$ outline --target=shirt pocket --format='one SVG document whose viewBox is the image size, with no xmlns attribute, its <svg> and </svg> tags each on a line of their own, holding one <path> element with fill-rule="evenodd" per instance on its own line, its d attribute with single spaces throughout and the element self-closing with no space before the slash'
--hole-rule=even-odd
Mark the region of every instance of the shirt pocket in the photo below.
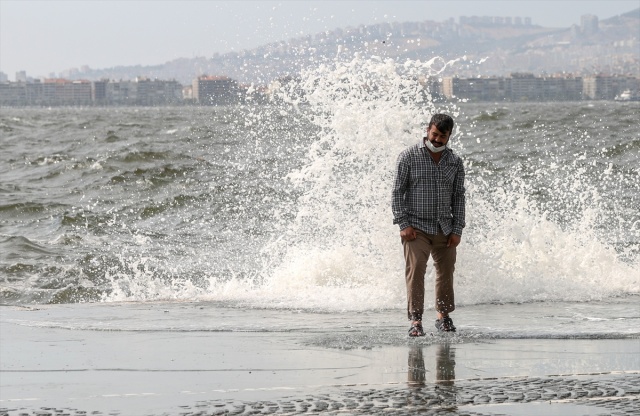
<svg viewBox="0 0 640 416">
<path fill-rule="evenodd" d="M 452 189 L 455 179 L 457 174 L 458 168 L 457 164 L 446 164 L 441 167 L 442 178 L 444 183 L 448 188 Z"/>
<path fill-rule="evenodd" d="M 423 186 L 429 179 L 433 174 L 429 172 L 429 167 L 422 164 L 414 164 L 414 167 L 410 171 L 409 176 L 411 184 L 415 187 L 418 186 Z"/>
</svg>

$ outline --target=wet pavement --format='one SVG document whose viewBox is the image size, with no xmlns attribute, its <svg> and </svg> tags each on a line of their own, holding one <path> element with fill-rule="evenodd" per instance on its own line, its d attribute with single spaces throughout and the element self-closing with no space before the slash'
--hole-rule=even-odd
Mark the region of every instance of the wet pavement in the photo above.
<svg viewBox="0 0 640 416">
<path fill-rule="evenodd" d="M 490 328 L 480 326 L 490 312 L 485 306 L 467 308 L 456 336 L 428 335 L 419 339 L 407 339 L 405 327 L 394 324 L 395 311 L 363 313 L 356 328 L 344 324 L 354 320 L 350 315 L 313 313 L 285 314 L 279 311 L 265 311 L 258 328 L 243 327 L 246 313 L 240 310 L 186 303 L 95 305 L 48 305 L 36 309 L 0 307 L 0 416 L 115 415 L 127 416 L 300 414 L 335 415 L 551 415 L 574 416 L 609 415 L 640 415 L 640 340 L 632 320 L 638 304 L 630 302 L 620 307 L 605 304 L 596 312 L 609 313 L 605 324 L 618 321 L 616 316 L 631 316 L 612 333 L 603 332 L 606 326 L 575 327 L 558 338 L 556 333 L 526 328 L 526 321 L 541 315 L 548 305 L 502 305 Z M 592 305 L 571 305 L 570 316 Z"/>
<path fill-rule="evenodd" d="M 419 369 L 413 375 L 413 380 L 382 388 L 370 389 L 365 385 L 339 386 L 330 393 L 263 401 L 211 400 L 206 399 L 207 392 L 193 392 L 194 396 L 204 396 L 199 400 L 195 397 L 194 404 L 181 406 L 179 411 L 159 415 L 203 416 L 208 415 L 312 414 L 333 415 L 528 415 L 532 414 L 559 415 L 640 415 L 640 372 L 621 372 L 602 374 L 568 375 L 544 377 L 516 377 L 467 380 L 441 380 L 435 383 L 424 383 L 424 376 Z M 66 416 L 95 415 L 125 415 L 129 413 L 114 411 L 106 413 L 89 409 L 43 408 L 36 410 L 5 406 L 0 409 L 0 416 Z"/>
</svg>

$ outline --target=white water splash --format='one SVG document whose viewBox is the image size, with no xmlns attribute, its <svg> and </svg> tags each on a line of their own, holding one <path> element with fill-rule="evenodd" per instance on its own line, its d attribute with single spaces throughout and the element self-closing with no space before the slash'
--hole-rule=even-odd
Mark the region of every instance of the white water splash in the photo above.
<svg viewBox="0 0 640 416">
<path fill-rule="evenodd" d="M 263 308 L 342 310 L 403 309 L 405 303 L 404 264 L 397 226 L 391 224 L 390 191 L 397 154 L 419 140 L 432 113 L 443 112 L 462 118 L 461 110 L 451 103 L 435 103 L 427 82 L 447 65 L 438 60 L 397 62 L 378 58 L 365 59 L 357 56 L 349 61 L 338 61 L 302 72 L 299 82 L 288 83 L 281 91 L 292 112 L 312 122 L 319 134 L 298 166 L 287 177 L 301 195 L 292 207 L 296 217 L 281 228 L 279 237 L 264 247 L 259 255 L 264 264 L 248 278 L 242 267 L 243 258 L 238 258 L 238 274 L 223 280 L 212 276 L 204 286 L 194 284 L 178 269 L 173 279 L 163 279 L 138 264 L 130 263 L 136 278 L 113 278 L 113 291 L 106 300 L 195 299 L 223 301 Z M 565 164 L 552 159 L 533 162 L 539 164 L 526 174 L 515 166 L 502 172 L 501 180 L 467 162 L 468 215 L 456 271 L 456 295 L 458 305 L 498 302 L 560 301 L 565 300 L 585 301 L 640 292 L 640 267 L 635 257 L 625 262 L 599 230 L 607 209 L 588 176 L 577 165 Z M 471 142 L 486 142 L 486 137 L 476 137 L 473 125 L 461 125 L 450 146 L 465 159 Z M 542 204 L 537 196 L 537 181 L 552 177 L 550 202 Z M 426 305 L 433 307 L 433 268 L 428 267 Z M 570 221 L 559 221 L 570 207 L 573 217 Z M 269 121 L 256 114 L 256 125 Z M 623 225 L 612 222 L 612 234 Z"/>
<path fill-rule="evenodd" d="M 308 163 L 290 175 L 295 185 L 306 190 L 298 202 L 298 216 L 277 243 L 266 248 L 268 255 L 278 259 L 277 267 L 267 270 L 267 284 L 259 289 L 261 304 L 267 306 L 275 299 L 285 306 L 350 310 L 404 307 L 404 267 L 397 227 L 391 224 L 390 190 L 396 155 L 405 147 L 417 141 L 431 115 L 436 112 L 449 112 L 455 117 L 459 115 L 457 107 L 437 106 L 424 89 L 421 76 L 433 76 L 432 61 L 425 63 L 413 61 L 400 64 L 389 60 L 357 59 L 304 73 L 301 86 L 312 109 L 313 121 L 321 130 L 320 138 L 311 146 Z M 508 185 L 497 189 L 483 184 L 484 177 L 468 176 L 468 227 L 460 247 L 456 281 L 458 304 L 567 300 L 588 300 L 640 291 L 640 275 L 637 265 L 620 261 L 615 250 L 594 231 L 599 206 L 588 178 L 550 166 L 553 174 L 565 173 L 556 180 L 567 182 L 567 176 L 575 182 L 570 186 L 555 185 L 569 199 L 589 199 L 592 205 L 585 204 L 579 219 L 567 227 L 556 224 L 530 195 L 533 189 L 516 169 L 511 171 Z M 461 143 L 451 140 L 453 149 L 464 154 Z M 427 284 L 427 301 L 433 298 L 433 284 Z M 428 280 L 433 283 L 433 272 L 430 266 Z M 460 126 L 462 132 L 470 126 Z"/>
</svg>

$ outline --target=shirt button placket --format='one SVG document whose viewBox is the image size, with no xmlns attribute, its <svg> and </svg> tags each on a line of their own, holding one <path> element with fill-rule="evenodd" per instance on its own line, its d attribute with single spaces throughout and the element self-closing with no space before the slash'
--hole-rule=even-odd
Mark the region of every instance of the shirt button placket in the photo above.
<svg viewBox="0 0 640 416">
<path fill-rule="evenodd" d="M 442 179 L 442 172 L 439 164 L 436 165 L 437 174 L 436 179 L 437 179 L 436 184 L 436 212 L 437 224 L 441 223 L 440 222 L 440 214 L 441 192 L 440 188 Z M 436 232 L 437 234 L 437 229 Z"/>
</svg>

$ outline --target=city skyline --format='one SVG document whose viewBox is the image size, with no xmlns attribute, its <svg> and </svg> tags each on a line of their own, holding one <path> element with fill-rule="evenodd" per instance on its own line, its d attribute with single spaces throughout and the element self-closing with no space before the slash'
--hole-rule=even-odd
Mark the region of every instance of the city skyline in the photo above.
<svg viewBox="0 0 640 416">
<path fill-rule="evenodd" d="M 150 106 L 185 105 L 234 105 L 248 102 L 261 103 L 276 99 L 280 95 L 282 86 L 297 81 L 290 77 L 278 79 L 265 86 L 244 85 L 229 77 L 204 75 L 193 79 L 189 85 L 182 85 L 174 80 L 152 80 L 144 77 L 133 80 L 102 80 L 98 81 L 54 79 L 36 80 L 32 82 L 0 82 L 0 106 Z M 416 79 L 425 98 L 430 97 L 439 100 L 445 99 L 464 102 L 471 101 L 566 101 L 597 100 L 640 101 L 640 78 L 627 76 L 578 76 L 571 74 L 543 77 L 525 73 L 514 73 L 507 77 L 431 77 Z"/>
<path fill-rule="evenodd" d="M 44 77 L 75 67 L 107 68 L 122 65 L 153 65 L 184 57 L 205 56 L 253 48 L 269 43 L 346 27 L 387 22 L 419 21 L 423 20 L 444 21 L 450 18 L 478 15 L 531 18 L 534 25 L 564 27 L 579 24 L 581 15 L 592 14 L 603 20 L 638 8 L 638 0 L 573 2 L 569 1 L 455 1 L 451 2 L 381 1 L 372 3 L 355 1 L 261 2 L 175 2 L 171 1 L 152 3 L 138 1 L 124 2 L 105 1 L 85 2 L 51 1 L 53 2 L 0 0 L 0 70 L 13 79 L 17 71 L 24 71 L 32 77 Z"/>
</svg>

